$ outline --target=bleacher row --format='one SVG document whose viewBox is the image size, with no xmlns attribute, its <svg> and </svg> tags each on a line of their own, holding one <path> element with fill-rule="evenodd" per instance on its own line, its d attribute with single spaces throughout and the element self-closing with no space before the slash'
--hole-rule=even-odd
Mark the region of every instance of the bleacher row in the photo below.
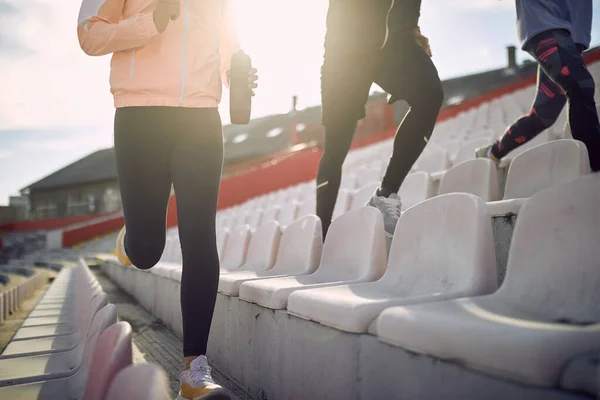
<svg viewBox="0 0 600 400">
<path fill-rule="evenodd" d="M 164 400 L 167 396 L 167 376 L 160 367 L 149 364 L 132 365 L 131 326 L 126 322 L 117 322 L 116 306 L 108 303 L 106 295 L 84 261 L 80 259 L 75 268 L 63 267 L 51 286 L 21 326 L 0 356 L 0 398 L 8 400 L 45 399 L 126 400 Z"/>
<path fill-rule="evenodd" d="M 595 244 L 600 242 L 600 174 L 591 175 L 586 147 L 571 137 L 562 115 L 554 126 L 517 150 L 497 166 L 489 160 L 474 159 L 475 149 L 499 137 L 507 125 L 529 110 L 534 88 L 530 87 L 482 105 L 439 125 L 400 191 L 404 207 L 388 255 L 381 217 L 375 209 L 364 207 L 378 185 L 391 150 L 391 139 L 351 153 L 346 160 L 343 181 L 328 239 L 322 244 L 320 220 L 314 215 L 315 203 L 314 181 L 255 198 L 218 214 L 217 235 L 222 270 L 209 348 L 209 359 L 259 397 L 345 399 L 374 398 L 407 399 L 423 398 L 550 399 L 577 399 L 600 393 L 600 372 L 596 361 L 600 354 L 600 296 L 600 250 Z M 149 272 L 119 265 L 107 257 L 104 267 L 108 275 L 177 333 L 182 334 L 179 298 L 181 275 L 181 251 L 176 229 L 170 229 L 161 262 Z M 492 216 L 517 216 L 504 280 L 497 270 Z M 588 67 L 600 77 L 600 62 Z"/>
</svg>

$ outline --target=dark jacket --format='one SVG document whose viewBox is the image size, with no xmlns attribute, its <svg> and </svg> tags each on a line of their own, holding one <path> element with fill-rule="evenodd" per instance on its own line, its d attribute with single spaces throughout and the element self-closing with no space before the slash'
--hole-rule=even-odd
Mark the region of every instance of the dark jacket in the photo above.
<svg viewBox="0 0 600 400">
<path fill-rule="evenodd" d="M 325 41 L 326 54 L 368 53 L 381 49 L 392 38 L 407 34 L 412 34 L 412 30 L 417 27 L 420 14 L 421 0 L 330 0 L 327 18 L 327 31 Z"/>
</svg>

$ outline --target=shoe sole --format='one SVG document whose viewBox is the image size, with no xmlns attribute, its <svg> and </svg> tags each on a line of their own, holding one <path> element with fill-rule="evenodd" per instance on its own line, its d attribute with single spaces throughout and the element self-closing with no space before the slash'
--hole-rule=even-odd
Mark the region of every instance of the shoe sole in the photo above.
<svg viewBox="0 0 600 400">
<path fill-rule="evenodd" d="M 192 398 L 194 399 L 188 399 L 181 396 L 181 393 L 178 394 L 177 399 L 178 400 L 232 400 L 232 398 L 223 390 L 215 390 L 214 392 L 204 395 L 197 397 Z"/>
</svg>

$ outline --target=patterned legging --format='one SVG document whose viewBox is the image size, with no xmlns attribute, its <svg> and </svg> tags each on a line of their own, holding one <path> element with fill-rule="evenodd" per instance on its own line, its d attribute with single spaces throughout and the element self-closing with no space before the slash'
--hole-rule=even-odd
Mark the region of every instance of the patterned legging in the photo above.
<svg viewBox="0 0 600 400">
<path fill-rule="evenodd" d="M 538 72 L 538 91 L 530 113 L 517 120 L 492 147 L 492 154 L 499 159 L 505 156 L 511 151 L 530 140 L 555 123 L 567 100 L 569 101 L 569 120 L 573 137 L 585 143 L 588 149 L 592 171 L 600 171 L 600 127 L 594 99 L 594 81 L 586 66 L 581 54 L 582 48 L 577 46 L 566 31 L 556 30 L 542 33 L 531 40 L 526 49 L 539 63 Z"/>
</svg>

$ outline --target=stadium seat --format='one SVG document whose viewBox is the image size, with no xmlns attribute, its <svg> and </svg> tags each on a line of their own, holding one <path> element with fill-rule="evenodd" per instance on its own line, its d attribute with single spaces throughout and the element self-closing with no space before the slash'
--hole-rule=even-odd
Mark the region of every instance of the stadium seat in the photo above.
<svg viewBox="0 0 600 400">
<path fill-rule="evenodd" d="M 383 172 L 381 166 L 379 167 L 372 167 L 362 170 L 357 173 L 357 178 L 356 185 L 359 189 L 373 182 L 377 182 L 381 181 L 382 176 Z"/>
<path fill-rule="evenodd" d="M 305 216 L 308 215 L 312 215 L 316 214 L 316 195 L 314 195 L 309 197 L 305 197 L 302 203 L 299 207 L 297 213 L 296 218 L 300 218 Z"/>
<path fill-rule="evenodd" d="M 401 214 L 392 243 L 387 270 L 380 280 L 373 282 L 344 285 L 328 288 L 309 289 L 292 293 L 288 300 L 288 311 L 295 315 L 310 319 L 341 330 L 358 333 L 366 333 L 372 321 L 385 309 L 391 306 L 423 303 L 491 293 L 498 288 L 492 227 L 485 202 L 473 195 L 462 193 L 455 193 L 439 196 L 422 202 Z"/>
<path fill-rule="evenodd" d="M 348 211 L 352 200 L 352 193 L 348 190 L 344 189 L 340 189 L 338 193 L 334 210 L 333 215 L 333 219 L 335 219 Z"/>
<path fill-rule="evenodd" d="M 426 199 L 433 197 L 434 193 L 434 188 L 432 180 L 428 173 L 421 171 L 420 172 L 410 173 L 405 179 L 400 188 L 399 193 L 402 203 L 402 210 L 405 210 L 413 206 Z"/>
<path fill-rule="evenodd" d="M 253 280 L 278 276 L 303 275 L 313 273 L 317 268 L 322 249 L 322 227 L 318 216 L 310 215 L 297 220 L 286 228 L 282 236 L 275 264 L 272 268 L 260 271 L 240 271 L 221 275 L 219 282 L 219 291 L 230 296 L 235 296 L 239 294 L 242 283 Z"/>
<path fill-rule="evenodd" d="M 447 171 L 441 181 L 438 191 L 438 195 L 458 192 L 469 193 L 479 197 L 485 201 L 495 201 L 499 199 L 499 194 L 497 172 L 495 164 L 490 159 L 473 159 L 457 165 Z"/>
<path fill-rule="evenodd" d="M 363 207 L 368 204 L 371 199 L 374 195 L 377 190 L 380 186 L 380 183 L 376 181 L 366 185 L 355 191 L 352 195 L 350 210 L 354 210 Z"/>
<path fill-rule="evenodd" d="M 449 154 L 446 149 L 441 148 L 439 149 L 431 150 L 422 153 L 416 163 L 418 170 L 426 172 L 430 174 L 446 170 L 450 167 L 450 163 Z"/>
<path fill-rule="evenodd" d="M 108 391 L 110 383 L 120 371 L 127 367 L 132 365 L 132 328 L 128 322 L 122 321 L 107 328 L 100 336 L 94 350 L 93 356 L 89 370 L 89 375 L 94 379 L 88 379 L 85 390 L 84 400 L 104 400 Z"/>
<path fill-rule="evenodd" d="M 80 368 L 86 353 L 93 352 L 99 335 L 108 327 L 116 323 L 116 309 L 114 305 L 108 304 L 95 315 L 89 332 L 86 339 L 77 344 L 72 350 L 56 353 L 7 359 L 0 360 L 0 387 L 9 386 L 53 379 L 65 378 L 74 374 Z M 0 392 L 0 398 L 7 398 Z"/>
<path fill-rule="evenodd" d="M 249 213 L 249 217 L 248 218 L 247 223 L 253 230 L 259 228 L 263 222 L 262 218 L 264 213 L 264 209 L 259 208 Z M 271 207 L 273 206 L 268 206 Z"/>
<path fill-rule="evenodd" d="M 230 231 L 226 228 L 222 228 L 224 229 L 218 229 L 216 233 L 217 244 L 217 248 L 219 256 L 220 259 L 224 253 L 227 243 L 229 236 Z"/>
<path fill-rule="evenodd" d="M 386 266 L 386 253 L 383 220 L 380 212 L 373 207 L 364 207 L 346 213 L 333 221 L 329 229 L 324 245 L 320 265 L 314 273 L 305 276 L 272 278 L 247 282 L 241 285 L 240 292 L 243 299 L 272 309 L 286 309 L 288 297 L 293 291 L 312 288 L 373 281 L 378 279 L 382 276 Z"/>
<path fill-rule="evenodd" d="M 598 267 L 600 231 L 600 174 L 593 174 L 539 192 L 526 202 L 517 220 L 510 252 L 506 278 L 498 291 L 490 295 L 435 303 L 391 308 L 384 311 L 377 320 L 377 330 L 380 340 L 413 351 L 445 359 L 460 360 L 462 364 L 501 378 L 539 386 L 556 387 L 568 362 L 577 356 L 600 349 L 600 271 Z"/>
<path fill-rule="evenodd" d="M 238 268 L 221 271 L 221 275 L 244 270 L 253 271 L 263 271 L 272 268 L 275 262 L 280 242 L 281 234 L 281 229 L 279 223 L 275 221 L 271 221 L 254 232 L 251 237 L 246 256 L 245 262 Z"/>
<path fill-rule="evenodd" d="M 21 328 L 6 347 L 0 357 L 0 359 L 32 356 L 42 354 L 48 354 L 71 350 L 84 342 L 90 331 L 93 319 L 100 310 L 108 304 L 106 294 L 97 292 L 90 301 L 89 306 L 82 311 L 76 326 L 70 326 L 63 324 L 50 324 L 39 326 L 25 327 Z"/>
<path fill-rule="evenodd" d="M 456 156 L 454 161 L 454 165 L 456 166 L 466 161 L 475 159 L 475 153 L 477 149 L 491 144 L 490 138 L 485 137 L 475 138 L 464 145 L 459 149 Z"/>
<path fill-rule="evenodd" d="M 166 372 L 161 368 L 152 364 L 138 364 L 140 365 L 130 366 L 122 370 L 113 380 L 105 400 L 163 400 L 169 397 L 169 391 L 168 378 Z"/>
<path fill-rule="evenodd" d="M 279 213 L 278 220 L 282 228 L 285 228 L 295 221 L 299 212 L 301 202 L 300 204 L 298 201 L 292 201 L 282 206 L 281 212 Z M 314 208 L 312 212 L 314 214 Z"/>
<path fill-rule="evenodd" d="M 239 268 L 245 261 L 248 248 L 251 236 L 251 231 L 249 225 L 244 225 L 231 232 L 228 239 L 228 243 L 223 254 L 221 261 L 221 269 L 226 270 Z"/>
<path fill-rule="evenodd" d="M 519 155 L 512 160 L 508 173 L 503 200 L 489 203 L 489 209 L 492 216 L 510 214 L 508 213 L 518 214 L 525 199 L 546 188 L 569 181 L 590 173 L 589 158 L 585 145 L 581 141 L 563 139 L 549 142 L 535 147 Z"/>
<path fill-rule="evenodd" d="M 275 205 L 268 208 L 263 212 L 261 223 L 266 223 L 272 221 L 278 221 L 282 206 L 286 204 L 286 202 L 282 201 L 281 205 Z M 292 201 L 294 200 L 289 200 Z"/>
</svg>

